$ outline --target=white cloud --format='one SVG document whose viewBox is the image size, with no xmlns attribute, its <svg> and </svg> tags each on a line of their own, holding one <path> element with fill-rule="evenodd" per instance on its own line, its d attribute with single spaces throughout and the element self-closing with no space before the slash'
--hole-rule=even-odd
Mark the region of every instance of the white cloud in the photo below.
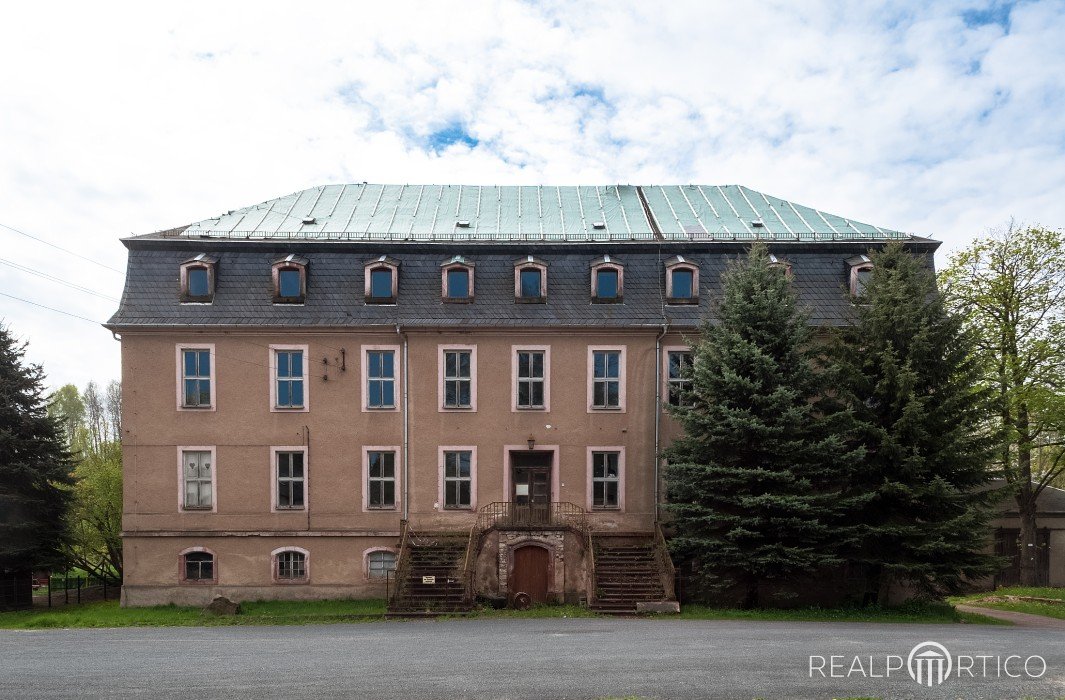
<svg viewBox="0 0 1065 700">
<path fill-rule="evenodd" d="M 1057 227 L 1065 218 L 1065 42 L 1065 5 L 1058 0 L 1005 5 L 995 2 L 791 3 L 459 3 L 224 3 L 168 6 L 24 3 L 7 8 L 0 32 L 0 221 L 121 268 L 125 260 L 119 237 L 178 225 L 313 185 L 345 181 L 487 183 L 736 182 L 871 223 L 934 235 L 950 249 L 1010 217 Z M 0 316 L 31 341 L 30 357 L 44 363 L 53 384 L 118 376 L 118 346 L 102 328 L 0 297 Z M 0 228 L 4 257 L 117 297 L 122 278 Z M 0 265 L 0 290 L 102 321 L 114 308 L 107 302 Z"/>
</svg>

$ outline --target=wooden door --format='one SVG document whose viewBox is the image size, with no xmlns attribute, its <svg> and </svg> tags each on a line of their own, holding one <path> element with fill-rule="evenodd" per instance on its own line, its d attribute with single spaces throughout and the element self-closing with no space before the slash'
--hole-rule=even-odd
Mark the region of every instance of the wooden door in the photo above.
<svg viewBox="0 0 1065 700">
<path fill-rule="evenodd" d="M 520 592 L 528 593 L 533 604 L 547 602 L 548 586 L 549 551 L 543 547 L 532 545 L 528 545 L 513 550 L 513 567 L 509 589 L 511 597 Z"/>
<path fill-rule="evenodd" d="M 512 464 L 512 526 L 542 526 L 550 523 L 550 511 L 552 498 L 551 487 L 551 473 L 552 453 L 538 452 L 523 453 L 515 452 L 511 454 Z"/>
</svg>

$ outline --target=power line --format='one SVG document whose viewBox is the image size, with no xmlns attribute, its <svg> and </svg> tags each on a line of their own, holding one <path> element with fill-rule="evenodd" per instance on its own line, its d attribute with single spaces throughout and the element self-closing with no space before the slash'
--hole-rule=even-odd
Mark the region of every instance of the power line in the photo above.
<svg viewBox="0 0 1065 700">
<path fill-rule="evenodd" d="M 119 274 L 124 274 L 123 271 L 82 255 L 33 235 L 21 230 L 5 224 L 0 223 L 0 227 L 4 228 L 44 244 L 61 251 Z"/>
<path fill-rule="evenodd" d="M 66 311 L 38 303 L 2 292 L 0 292 L 0 295 L 42 308 L 83 320 L 99 326 L 100 322 Z"/>
<path fill-rule="evenodd" d="M 5 264 L 19 270 L 63 285 L 76 290 L 109 300 L 117 302 L 120 301 L 119 299 L 73 283 L 26 266 L 21 265 L 5 259 L 0 258 L 0 264 Z"/>
</svg>

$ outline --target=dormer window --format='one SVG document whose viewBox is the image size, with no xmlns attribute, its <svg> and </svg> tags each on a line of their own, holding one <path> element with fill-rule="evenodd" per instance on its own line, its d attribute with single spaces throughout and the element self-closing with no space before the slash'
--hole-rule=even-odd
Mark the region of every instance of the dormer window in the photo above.
<svg viewBox="0 0 1065 700">
<path fill-rule="evenodd" d="M 381 256 L 376 259 L 367 263 L 365 267 L 365 300 L 367 304 L 396 304 L 398 285 L 398 272 L 399 262 L 387 256 Z"/>
<path fill-rule="evenodd" d="M 442 297 L 445 302 L 458 303 L 468 303 L 473 301 L 474 295 L 473 263 L 464 257 L 460 255 L 452 258 L 442 264 Z"/>
<path fill-rule="evenodd" d="M 213 301 L 215 273 L 217 258 L 204 254 L 200 254 L 182 263 L 180 270 L 180 300 L 184 303 L 209 303 Z"/>
<path fill-rule="evenodd" d="M 516 301 L 520 303 L 542 303 L 546 301 L 547 285 L 547 268 L 546 263 L 532 256 L 527 256 L 515 262 L 515 293 Z"/>
<path fill-rule="evenodd" d="M 273 303 L 278 304 L 301 304 L 305 302 L 306 294 L 306 278 L 308 259 L 295 255 L 289 255 L 273 263 L 273 276 L 274 296 Z"/>
<path fill-rule="evenodd" d="M 699 276 L 699 268 L 690 260 L 678 255 L 672 258 L 666 262 L 666 268 L 667 304 L 698 304 Z"/>
<path fill-rule="evenodd" d="M 789 281 L 792 276 L 792 268 L 791 264 L 778 258 L 774 254 L 769 254 L 769 268 L 782 272 Z"/>
<path fill-rule="evenodd" d="M 865 290 L 872 276 L 874 266 L 871 259 L 866 255 L 859 255 L 846 260 L 850 270 L 849 277 L 849 286 L 850 292 L 854 297 L 859 297 L 863 296 Z"/>
<path fill-rule="evenodd" d="M 623 298 L 623 266 L 610 256 L 606 255 L 592 262 L 591 294 L 593 303 L 621 303 Z"/>
</svg>

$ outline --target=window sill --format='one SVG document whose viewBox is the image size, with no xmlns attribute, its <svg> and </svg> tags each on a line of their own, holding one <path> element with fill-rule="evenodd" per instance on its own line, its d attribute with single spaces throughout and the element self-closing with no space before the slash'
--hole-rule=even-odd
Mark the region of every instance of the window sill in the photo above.
<svg viewBox="0 0 1065 700">
<path fill-rule="evenodd" d="M 454 298 L 444 297 L 442 300 L 443 303 L 456 304 L 471 304 L 475 301 L 473 297 L 459 298 Z"/>
<path fill-rule="evenodd" d="M 473 512 L 474 508 L 471 506 L 445 506 L 441 509 L 445 512 Z"/>
<path fill-rule="evenodd" d="M 306 406 L 274 406 L 273 409 L 274 411 L 283 412 L 299 412 L 307 410 Z"/>
<path fill-rule="evenodd" d="M 518 405 L 520 406 L 515 406 L 515 410 L 521 412 L 528 411 L 532 412 L 539 411 L 547 411 L 546 406 L 522 406 Z"/>
<path fill-rule="evenodd" d="M 393 411 L 397 410 L 397 405 L 381 405 L 379 406 L 366 406 L 365 410 L 370 412 L 383 411 Z"/>
<path fill-rule="evenodd" d="M 183 405 L 179 408 L 182 410 L 195 411 L 206 411 L 213 410 L 214 406 L 212 405 Z"/>
<path fill-rule="evenodd" d="M 206 512 L 213 512 L 215 506 L 203 506 L 199 507 L 191 506 L 184 506 L 181 508 L 181 512 L 197 512 L 201 513 Z"/>
<path fill-rule="evenodd" d="M 181 579 L 179 583 L 182 585 L 198 586 L 209 585 L 217 585 L 217 579 L 203 580 Z"/>
<path fill-rule="evenodd" d="M 397 301 L 395 297 L 365 297 L 365 304 L 370 305 L 395 305 Z"/>
<path fill-rule="evenodd" d="M 442 406 L 440 410 L 446 412 L 474 412 L 474 408 L 471 406 Z"/>
<path fill-rule="evenodd" d="M 620 506 L 592 506 L 592 512 L 621 512 Z"/>
<path fill-rule="evenodd" d="M 521 304 L 542 304 L 546 303 L 546 297 L 516 297 L 515 302 Z"/>
<path fill-rule="evenodd" d="M 275 578 L 273 583 L 280 585 L 304 585 L 309 584 L 309 579 L 305 578 L 299 579 L 289 579 Z"/>
<path fill-rule="evenodd" d="M 621 412 L 624 408 L 621 406 L 596 406 L 594 405 L 589 408 L 590 411 Z"/>
<path fill-rule="evenodd" d="M 699 301 L 698 296 L 693 298 L 666 298 L 666 305 L 698 305 Z"/>
<path fill-rule="evenodd" d="M 275 305 L 286 306 L 290 306 L 305 305 L 305 298 L 281 299 L 275 297 L 272 303 Z"/>
<path fill-rule="evenodd" d="M 302 512 L 306 510 L 305 506 L 275 506 L 275 512 Z"/>
<path fill-rule="evenodd" d="M 394 512 L 397 510 L 395 505 L 387 506 L 376 506 L 370 505 L 366 507 L 366 512 Z"/>
<path fill-rule="evenodd" d="M 187 305 L 209 305 L 213 304 L 213 298 L 184 298 L 179 301 L 180 304 Z"/>
<path fill-rule="evenodd" d="M 593 305 L 606 304 L 624 304 L 622 297 L 614 298 L 604 299 L 592 297 L 591 302 Z"/>
</svg>

